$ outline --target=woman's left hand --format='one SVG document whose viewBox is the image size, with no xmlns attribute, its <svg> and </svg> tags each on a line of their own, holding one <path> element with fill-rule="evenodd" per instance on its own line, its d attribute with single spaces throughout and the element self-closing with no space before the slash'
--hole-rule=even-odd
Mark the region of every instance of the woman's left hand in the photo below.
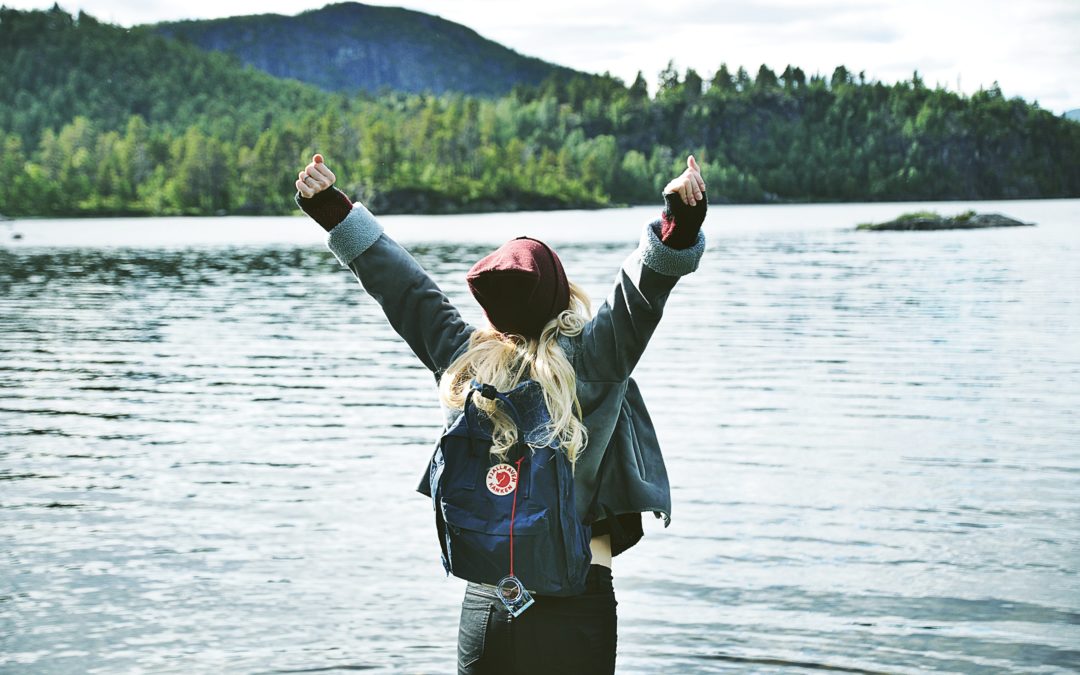
<svg viewBox="0 0 1080 675">
<path fill-rule="evenodd" d="M 664 189 L 663 194 L 678 193 L 685 204 L 696 207 L 698 201 L 702 199 L 705 191 L 705 183 L 701 177 L 700 168 L 691 154 L 687 159 L 687 169 L 678 177 L 672 180 Z"/>
<path fill-rule="evenodd" d="M 330 188 L 336 180 L 334 173 L 327 168 L 321 154 L 315 154 L 311 162 L 298 175 L 298 179 L 295 183 L 297 190 L 303 198 L 312 198 L 318 193 Z"/>
</svg>

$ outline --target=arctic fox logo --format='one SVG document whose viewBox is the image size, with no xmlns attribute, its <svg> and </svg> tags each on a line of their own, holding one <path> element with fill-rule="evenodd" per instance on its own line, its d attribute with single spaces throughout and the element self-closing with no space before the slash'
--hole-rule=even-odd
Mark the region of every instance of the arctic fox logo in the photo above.
<svg viewBox="0 0 1080 675">
<path fill-rule="evenodd" d="M 496 495 L 502 496 L 513 492 L 517 484 L 517 470 L 512 466 L 505 463 L 501 463 L 490 468 L 487 474 L 486 483 L 489 491 Z"/>
</svg>

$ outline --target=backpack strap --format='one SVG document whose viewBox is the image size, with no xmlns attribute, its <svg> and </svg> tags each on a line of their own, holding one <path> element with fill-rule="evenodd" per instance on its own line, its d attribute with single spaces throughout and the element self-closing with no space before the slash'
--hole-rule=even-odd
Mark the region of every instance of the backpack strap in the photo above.
<svg viewBox="0 0 1080 675">
<path fill-rule="evenodd" d="M 490 400 L 499 400 L 504 404 L 516 427 L 518 428 L 519 434 L 523 433 L 521 421 L 517 408 L 507 395 L 497 390 L 493 385 L 481 383 L 474 379 L 470 383 L 471 390 L 469 396 L 476 392 Z"/>
<path fill-rule="evenodd" d="M 477 393 L 486 398 L 502 402 L 507 412 L 518 429 L 518 440 L 516 447 L 522 448 L 521 457 L 526 458 L 529 454 L 520 415 L 516 406 L 506 394 L 498 391 L 493 385 L 481 383 L 474 379 L 470 382 L 470 390 L 466 398 L 465 410 L 466 422 L 469 426 L 469 435 L 471 444 L 473 436 L 471 429 L 471 423 L 468 417 L 468 410 L 473 395 Z M 522 497 L 528 500 L 532 481 L 526 481 L 519 468 L 518 486 L 523 492 Z"/>
<path fill-rule="evenodd" d="M 475 434 L 473 430 L 473 422 L 470 416 L 470 407 L 476 408 L 472 401 L 472 397 L 475 391 L 470 390 L 466 397 L 463 413 L 465 419 L 467 430 L 467 435 L 469 446 L 469 451 L 474 457 L 482 453 L 476 448 Z M 466 478 L 461 486 L 464 490 L 475 490 L 477 480 L 477 476 L 471 475 Z"/>
</svg>

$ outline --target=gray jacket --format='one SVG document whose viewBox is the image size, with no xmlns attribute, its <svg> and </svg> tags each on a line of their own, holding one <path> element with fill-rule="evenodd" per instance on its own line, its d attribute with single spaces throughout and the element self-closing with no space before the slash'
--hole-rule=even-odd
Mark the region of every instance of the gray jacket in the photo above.
<svg viewBox="0 0 1080 675">
<path fill-rule="evenodd" d="M 584 524 L 622 514 L 639 514 L 650 510 L 670 524 L 671 498 L 666 469 L 651 420 L 635 380 L 630 376 L 660 320 L 667 297 L 680 277 L 696 270 L 706 247 L 702 232 L 693 246 L 682 250 L 668 247 L 660 239 L 659 220 L 645 225 L 638 247 L 626 258 L 604 303 L 577 337 L 560 336 L 560 343 L 576 372 L 578 396 L 589 437 L 588 445 L 578 458 L 575 470 L 576 509 Z M 381 305 L 391 325 L 437 379 L 466 346 L 474 327 L 466 323 L 438 286 L 409 253 L 385 233 L 373 215 L 358 202 L 347 217 L 327 234 L 327 246 L 342 266 L 350 269 L 367 292 Z M 444 410 L 448 427 L 462 411 Z M 616 553 L 636 542 L 637 536 L 627 543 L 615 546 Z M 423 483 L 428 479 L 425 465 Z"/>
</svg>

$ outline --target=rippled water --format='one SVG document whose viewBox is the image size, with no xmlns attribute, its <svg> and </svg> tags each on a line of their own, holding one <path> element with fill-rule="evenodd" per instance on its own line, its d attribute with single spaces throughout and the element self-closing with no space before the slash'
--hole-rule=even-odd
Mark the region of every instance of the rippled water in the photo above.
<svg viewBox="0 0 1080 675">
<path fill-rule="evenodd" d="M 673 525 L 646 518 L 646 539 L 615 561 L 620 673 L 791 672 L 1072 672 L 1080 666 L 1080 200 L 973 205 L 1040 223 L 1038 227 L 960 232 L 861 233 L 851 227 L 923 205 L 712 207 L 707 225 L 709 249 L 699 271 L 677 286 L 662 324 L 636 372 L 663 445 L 673 487 Z M 432 380 L 386 324 L 377 306 L 323 247 L 321 229 L 304 219 L 225 219 L 26 221 L 0 224 L 0 668 L 15 673 L 215 672 L 264 673 L 363 670 L 417 673 L 452 673 L 462 581 L 442 576 L 428 501 L 414 491 L 440 425 Z M 619 211 L 381 219 L 434 275 L 473 323 L 481 316 L 462 283 L 464 270 L 496 244 L 525 232 L 555 244 L 570 274 L 599 300 L 653 208 Z"/>
</svg>

